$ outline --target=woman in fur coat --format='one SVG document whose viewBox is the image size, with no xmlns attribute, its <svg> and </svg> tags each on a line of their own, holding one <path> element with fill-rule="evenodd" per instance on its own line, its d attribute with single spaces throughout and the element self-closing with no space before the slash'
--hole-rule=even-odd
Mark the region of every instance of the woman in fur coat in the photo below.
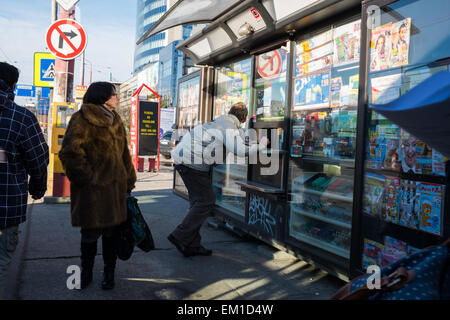
<svg viewBox="0 0 450 320">
<path fill-rule="evenodd" d="M 97 240 L 101 236 L 103 249 L 104 271 L 102 288 L 106 290 L 114 288 L 114 274 L 117 256 L 114 238 L 115 228 L 127 219 L 127 211 L 126 194 L 132 190 L 136 181 L 136 175 L 127 144 L 126 133 L 122 120 L 115 110 L 119 100 L 114 85 L 107 82 L 94 82 L 89 87 L 83 99 L 83 104 L 79 111 L 73 114 L 63 140 L 59 156 L 66 174 L 70 181 L 71 199 L 71 222 L 74 227 L 81 227 L 81 288 L 84 288 L 92 282 L 94 261 L 97 251 Z"/>
</svg>

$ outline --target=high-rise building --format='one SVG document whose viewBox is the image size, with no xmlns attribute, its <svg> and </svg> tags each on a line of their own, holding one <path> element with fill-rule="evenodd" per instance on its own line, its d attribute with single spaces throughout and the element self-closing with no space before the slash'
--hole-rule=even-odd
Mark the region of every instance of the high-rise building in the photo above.
<svg viewBox="0 0 450 320">
<path fill-rule="evenodd" d="M 139 39 L 144 33 L 147 30 L 167 11 L 168 7 L 167 2 L 170 0 L 137 0 L 136 33 L 136 39 Z M 146 65 L 152 62 L 158 61 L 160 49 L 168 44 L 167 40 L 167 32 L 162 32 L 147 39 L 143 42 L 135 47 L 134 62 L 134 73 L 141 71 Z"/>
</svg>

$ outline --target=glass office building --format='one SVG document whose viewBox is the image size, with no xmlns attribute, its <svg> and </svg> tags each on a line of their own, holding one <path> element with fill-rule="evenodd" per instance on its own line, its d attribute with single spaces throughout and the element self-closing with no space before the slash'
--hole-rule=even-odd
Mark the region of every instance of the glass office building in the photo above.
<svg viewBox="0 0 450 320">
<path fill-rule="evenodd" d="M 168 10 L 168 0 L 137 0 L 137 8 L 136 39 L 139 39 L 143 34 L 147 30 Z M 134 67 L 133 69 L 135 74 L 144 69 L 148 64 L 159 60 L 159 51 L 167 45 L 167 36 L 166 32 L 162 32 L 147 39 L 140 44 L 136 46 L 134 57 Z"/>
</svg>

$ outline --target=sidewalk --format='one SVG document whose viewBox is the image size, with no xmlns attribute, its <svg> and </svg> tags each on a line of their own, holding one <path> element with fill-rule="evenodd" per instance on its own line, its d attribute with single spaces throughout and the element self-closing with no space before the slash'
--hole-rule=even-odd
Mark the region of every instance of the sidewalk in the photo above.
<svg viewBox="0 0 450 320">
<path fill-rule="evenodd" d="M 216 299 L 262 299 L 303 299 L 307 300 L 328 299 L 345 283 L 287 254 L 281 254 L 271 247 L 255 239 L 242 239 L 228 231 L 213 228 L 206 223 L 201 232 L 204 246 L 213 250 L 213 255 L 209 257 L 183 257 L 167 239 L 167 236 L 183 218 L 188 207 L 188 202 L 172 193 L 173 171 L 172 167 L 162 165 L 158 173 L 139 173 L 136 188 L 132 193 L 138 198 L 141 209 L 152 231 L 156 246 L 155 250 L 146 253 L 137 248 L 129 261 L 118 260 L 115 289 L 110 291 L 100 290 L 103 263 L 101 253 L 101 241 L 98 242 L 98 252 L 94 269 L 94 281 L 86 290 L 69 290 L 65 284 L 68 278 L 67 269 L 70 265 L 80 265 L 80 230 L 71 226 L 69 212 L 70 204 L 35 204 L 32 213 L 32 217 L 22 229 L 28 229 L 28 240 L 24 245 L 24 253 L 20 264 L 16 262 L 22 268 L 18 274 L 18 283 L 9 284 L 10 298 L 21 299 L 63 299 L 67 300 L 88 299 L 134 299 L 167 300 L 182 299 L 193 300 Z M 25 242 L 24 232 L 20 241 Z"/>
</svg>

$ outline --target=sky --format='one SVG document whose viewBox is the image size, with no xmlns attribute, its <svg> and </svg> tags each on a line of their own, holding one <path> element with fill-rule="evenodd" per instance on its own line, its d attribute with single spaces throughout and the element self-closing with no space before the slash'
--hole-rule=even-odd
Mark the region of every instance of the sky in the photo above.
<svg viewBox="0 0 450 320">
<path fill-rule="evenodd" d="M 136 0 L 80 0 L 77 4 L 76 20 L 81 24 L 87 34 L 87 46 L 85 52 L 85 59 L 92 63 L 92 81 L 108 81 L 111 70 L 113 81 L 122 82 L 130 78 L 132 74 L 136 24 Z M 46 46 L 45 39 L 46 32 L 51 23 L 51 0 L 0 0 L 0 61 L 5 61 L 18 67 L 20 71 L 19 84 L 33 84 L 34 52 L 49 52 Z M 75 86 L 81 84 L 80 74 L 81 62 L 81 55 L 76 60 L 74 82 Z M 91 64 L 86 61 L 84 82 L 89 85 Z"/>
</svg>

